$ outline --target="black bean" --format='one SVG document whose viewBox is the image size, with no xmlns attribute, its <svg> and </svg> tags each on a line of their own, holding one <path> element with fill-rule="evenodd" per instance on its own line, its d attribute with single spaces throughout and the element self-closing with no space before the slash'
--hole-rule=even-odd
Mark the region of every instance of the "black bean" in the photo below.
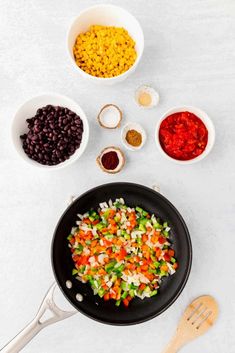
<svg viewBox="0 0 235 353">
<path fill-rule="evenodd" d="M 47 115 L 47 119 L 50 120 L 53 118 L 54 114 L 52 111 L 51 113 Z"/>
<path fill-rule="evenodd" d="M 42 114 L 44 109 L 39 108 L 37 111 L 37 113 L 40 117 L 41 115 Z"/>
</svg>

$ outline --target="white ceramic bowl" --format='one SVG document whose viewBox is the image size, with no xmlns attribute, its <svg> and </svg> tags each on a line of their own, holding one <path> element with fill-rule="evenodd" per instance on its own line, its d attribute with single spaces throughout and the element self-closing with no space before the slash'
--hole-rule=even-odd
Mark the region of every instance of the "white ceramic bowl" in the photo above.
<svg viewBox="0 0 235 353">
<path fill-rule="evenodd" d="M 123 8 L 117 6 L 106 4 L 100 4 L 88 8 L 80 12 L 80 13 L 75 19 L 68 32 L 67 39 L 67 45 L 69 56 L 73 66 L 79 74 L 90 81 L 102 84 L 114 84 L 122 81 L 128 77 L 136 68 L 140 61 L 144 47 L 144 37 L 142 29 L 136 18 Z M 78 67 L 75 61 L 73 53 L 73 49 L 76 38 L 79 34 L 88 30 L 91 25 L 100 25 L 122 27 L 127 30 L 136 43 L 137 59 L 131 68 L 122 74 L 111 78 L 100 78 L 88 74 Z"/>
<path fill-rule="evenodd" d="M 13 120 L 12 125 L 12 140 L 15 148 L 18 154 L 29 164 L 43 169 L 54 170 L 63 168 L 73 163 L 81 157 L 86 148 L 88 142 L 89 136 L 89 128 L 88 121 L 85 114 L 79 105 L 71 99 L 65 96 L 57 94 L 51 93 L 46 93 L 41 95 L 33 97 L 22 105 L 17 111 Z M 22 147 L 22 142 L 20 138 L 20 135 L 27 133 L 28 129 L 26 119 L 33 117 L 38 109 L 49 104 L 52 105 L 65 107 L 71 110 L 81 117 L 80 118 L 83 122 L 83 127 L 84 129 L 82 137 L 81 145 L 70 158 L 56 165 L 50 166 L 44 165 L 37 162 L 29 158 L 24 151 Z"/>
<path fill-rule="evenodd" d="M 215 130 L 213 122 L 205 112 L 198 108 L 190 106 L 180 106 L 178 107 L 174 107 L 169 110 L 161 117 L 156 126 L 155 135 L 155 139 L 157 147 L 161 154 L 167 158 L 167 159 L 172 161 L 178 164 L 185 165 L 192 164 L 198 162 L 204 158 L 209 154 L 213 147 L 215 140 Z M 205 149 L 202 154 L 197 157 L 193 159 L 184 161 L 175 159 L 169 156 L 162 148 L 159 139 L 159 132 L 160 126 L 163 120 L 168 116 L 175 113 L 180 112 L 184 112 L 182 111 L 187 111 L 192 113 L 202 120 L 206 127 L 208 131 L 208 140 L 207 145 Z"/>
<path fill-rule="evenodd" d="M 144 145 L 146 141 L 146 133 L 142 126 L 140 124 L 133 122 L 128 122 L 123 128 L 121 132 L 121 139 L 124 146 L 128 149 L 133 151 L 140 150 Z M 140 146 L 134 147 L 136 146 L 131 146 L 126 140 L 126 138 L 125 138 L 128 131 L 130 130 L 133 129 L 140 133 L 142 136 L 142 142 Z"/>
</svg>

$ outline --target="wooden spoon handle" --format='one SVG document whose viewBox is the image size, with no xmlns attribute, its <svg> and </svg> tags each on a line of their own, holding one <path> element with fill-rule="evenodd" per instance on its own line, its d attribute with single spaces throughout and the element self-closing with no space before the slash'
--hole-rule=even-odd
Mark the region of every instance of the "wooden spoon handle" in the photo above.
<svg viewBox="0 0 235 353">
<path fill-rule="evenodd" d="M 180 348 L 182 345 L 182 344 L 179 340 L 179 336 L 175 335 L 170 341 L 166 347 L 162 352 L 163 353 L 177 353 Z"/>
</svg>

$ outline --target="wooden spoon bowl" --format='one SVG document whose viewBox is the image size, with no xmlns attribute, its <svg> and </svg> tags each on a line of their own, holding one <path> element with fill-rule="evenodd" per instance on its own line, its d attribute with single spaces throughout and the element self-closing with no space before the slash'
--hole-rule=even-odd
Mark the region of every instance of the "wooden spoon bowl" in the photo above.
<svg viewBox="0 0 235 353">
<path fill-rule="evenodd" d="M 215 299 L 212 296 L 207 295 L 201 296 L 194 300 L 186 309 L 178 325 L 176 332 L 174 336 L 166 348 L 162 353 L 175 353 L 184 345 L 194 339 L 202 335 L 207 332 L 210 327 L 214 324 L 218 316 L 218 305 Z"/>
</svg>

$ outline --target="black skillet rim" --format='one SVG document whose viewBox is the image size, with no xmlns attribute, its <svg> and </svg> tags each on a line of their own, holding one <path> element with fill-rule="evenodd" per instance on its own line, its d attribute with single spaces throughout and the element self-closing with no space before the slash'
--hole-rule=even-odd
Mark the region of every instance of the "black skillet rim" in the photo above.
<svg viewBox="0 0 235 353">
<path fill-rule="evenodd" d="M 192 263 L 192 253 L 193 255 L 192 244 L 190 234 L 187 226 L 183 218 L 179 212 L 173 204 L 165 197 L 161 194 L 150 187 L 140 184 L 129 182 L 114 182 L 110 183 L 105 183 L 90 189 L 78 196 L 65 210 L 59 219 L 56 225 L 53 235 L 51 243 L 51 263 L 53 272 L 56 282 L 64 296 L 68 301 L 76 310 L 84 315 L 89 318 L 100 323 L 105 324 L 116 326 L 127 326 L 139 324 L 150 320 L 160 315 L 170 307 L 178 298 L 182 292 L 185 287 L 189 277 L 191 271 Z M 56 234 L 56 230 L 59 224 L 66 213 L 73 203 L 77 202 L 77 200 L 89 193 L 101 188 L 105 186 L 114 185 L 114 184 L 125 185 L 130 185 L 138 187 L 143 189 L 150 190 L 155 193 L 161 198 L 172 208 L 179 218 L 183 225 L 185 229 L 185 233 L 187 238 L 189 251 L 188 256 L 188 264 L 185 275 L 184 280 L 180 288 L 174 297 L 167 304 L 163 309 L 156 313 L 154 313 L 146 318 L 138 320 L 135 320 L 132 322 L 121 323 L 100 319 L 96 316 L 91 316 L 86 312 L 79 308 L 69 299 L 61 285 L 57 276 L 56 271 L 53 260 L 54 256 L 54 243 Z"/>
</svg>

